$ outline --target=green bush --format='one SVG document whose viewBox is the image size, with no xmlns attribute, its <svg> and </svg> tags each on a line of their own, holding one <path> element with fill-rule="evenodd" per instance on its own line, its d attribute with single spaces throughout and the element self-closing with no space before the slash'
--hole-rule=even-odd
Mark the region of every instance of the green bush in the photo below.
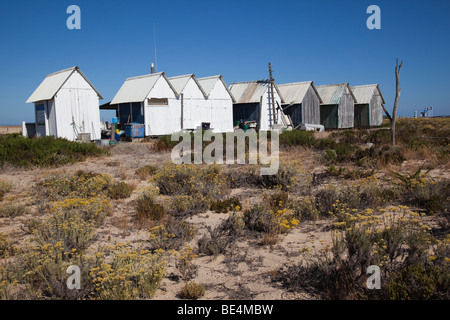
<svg viewBox="0 0 450 320">
<path fill-rule="evenodd" d="M 30 168 L 35 166 L 44 167 L 60 166 L 61 165 L 83 161 L 88 157 L 93 156 L 100 156 L 109 154 L 108 150 L 98 148 L 94 143 L 84 143 L 72 142 L 65 139 L 55 138 L 51 136 L 29 139 L 16 134 L 5 136 L 0 136 L 0 169 L 7 163 L 17 167 L 21 167 Z"/>
<path fill-rule="evenodd" d="M 270 175 L 262 175 L 260 179 L 261 179 L 261 185 L 265 188 L 281 188 L 282 191 L 288 191 L 299 184 L 302 174 L 302 170 L 300 166 L 297 162 L 293 161 L 287 162 L 280 162 L 278 170 L 276 174 Z"/>
<path fill-rule="evenodd" d="M 39 195 L 52 201 L 70 198 L 83 198 L 94 197 L 108 192 L 108 187 L 113 183 L 113 179 L 109 175 L 105 175 L 79 170 L 74 175 L 60 174 L 54 175 L 37 184 L 37 191 Z"/>
<path fill-rule="evenodd" d="M 409 266 L 404 269 L 399 271 L 393 275 L 388 287 L 390 299 L 395 300 L 418 300 L 441 299 L 449 300 L 450 296 L 449 288 L 450 284 L 450 268 L 440 267 L 433 265 L 424 265 L 419 264 Z"/>
<path fill-rule="evenodd" d="M 109 185 L 107 191 L 108 196 L 112 199 L 124 199 L 130 197 L 132 192 L 132 189 L 129 184 L 128 184 L 124 182 L 116 182 L 114 183 Z"/>
<path fill-rule="evenodd" d="M 280 138 L 280 145 L 294 146 L 298 146 L 298 145 L 306 147 L 311 147 L 315 144 L 316 140 L 314 136 L 314 132 L 310 131 L 297 130 L 293 130 L 291 131 L 286 131 L 281 134 L 279 140 Z"/>
<path fill-rule="evenodd" d="M 217 196 L 222 194 L 226 186 L 226 178 L 222 173 L 220 167 L 215 165 L 202 166 L 196 165 L 186 165 L 184 164 L 178 165 L 171 163 L 156 172 L 156 173 L 151 179 L 159 188 L 162 195 L 188 195 L 200 194 L 204 196 L 209 196 L 213 198 L 221 198 Z"/>
<path fill-rule="evenodd" d="M 165 214 L 165 210 L 163 206 L 159 204 L 154 202 L 154 200 L 150 197 L 144 195 L 139 197 L 135 201 L 135 208 L 137 215 L 138 221 L 143 222 L 148 219 L 153 220 L 161 220 Z"/>
</svg>

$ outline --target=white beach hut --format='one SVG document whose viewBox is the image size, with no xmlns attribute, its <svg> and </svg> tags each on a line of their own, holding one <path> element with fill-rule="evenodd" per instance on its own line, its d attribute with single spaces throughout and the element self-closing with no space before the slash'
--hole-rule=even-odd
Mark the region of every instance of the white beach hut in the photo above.
<svg viewBox="0 0 450 320">
<path fill-rule="evenodd" d="M 231 132 L 234 130 L 233 121 L 233 106 L 234 98 L 221 75 L 216 75 L 197 79 L 203 90 L 207 96 L 207 103 L 210 109 L 211 117 L 209 122 L 213 131 L 216 132 Z"/>
<path fill-rule="evenodd" d="M 178 94 L 181 106 L 181 129 L 186 130 L 194 130 L 202 126 L 202 123 L 210 123 L 211 115 L 211 110 L 206 100 L 207 96 L 198 82 L 194 74 L 184 75 L 167 78 Z"/>
<path fill-rule="evenodd" d="M 89 134 L 91 140 L 101 139 L 100 124 L 99 99 L 104 99 L 78 67 L 74 67 L 63 70 L 51 74 L 47 76 L 26 102 L 35 104 L 35 132 L 37 137 L 49 136 L 51 135 L 58 138 L 64 138 L 72 141 L 78 139 L 80 134 Z"/>
<path fill-rule="evenodd" d="M 163 72 L 141 76 L 126 79 L 126 80 L 111 102 L 111 105 L 118 105 L 119 122 L 124 123 L 132 122 L 145 124 L 145 136 L 154 136 L 171 134 L 181 130 L 181 103 L 176 90 L 168 80 Z"/>
</svg>

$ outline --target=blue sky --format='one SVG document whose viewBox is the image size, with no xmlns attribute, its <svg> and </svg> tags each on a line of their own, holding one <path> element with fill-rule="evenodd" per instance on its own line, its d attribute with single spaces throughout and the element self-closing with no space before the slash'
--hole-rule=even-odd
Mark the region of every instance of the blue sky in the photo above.
<svg viewBox="0 0 450 320">
<path fill-rule="evenodd" d="M 33 105 L 24 103 L 47 74 L 77 65 L 105 98 L 100 103 L 110 102 L 126 78 L 149 73 L 154 57 L 153 23 L 156 27 L 158 71 L 163 71 L 169 76 L 193 73 L 198 77 L 222 74 L 227 83 L 268 78 L 267 62 L 272 62 L 276 83 L 281 83 L 312 80 L 316 85 L 347 82 L 351 85 L 379 83 L 388 109 L 392 109 L 395 93 L 394 69 L 396 57 L 404 61 L 401 77 L 402 95 L 400 99 L 399 115 L 410 116 L 428 106 L 433 106 L 434 115 L 450 115 L 450 1 L 444 0 L 417 1 L 413 0 L 363 0 L 269 1 L 263 0 L 195 1 L 159 1 L 47 0 L 33 1 L 15 0 L 1 3 L 0 36 L 2 48 L 0 52 L 0 125 L 20 124 L 22 120 L 34 122 Z M 74 4 L 81 8 L 81 30 L 70 30 L 66 28 L 67 7 Z M 367 7 L 374 4 L 381 8 L 381 30 L 370 30 L 366 27 Z M 102 113 L 106 121 L 111 115 Z"/>
</svg>

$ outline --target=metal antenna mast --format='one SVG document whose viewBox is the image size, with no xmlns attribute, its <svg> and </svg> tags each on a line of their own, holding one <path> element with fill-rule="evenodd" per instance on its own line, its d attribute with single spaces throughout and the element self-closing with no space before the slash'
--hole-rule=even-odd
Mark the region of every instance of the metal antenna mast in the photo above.
<svg viewBox="0 0 450 320">
<path fill-rule="evenodd" d="M 156 73 L 158 69 L 157 68 L 157 56 L 156 41 L 156 31 L 155 22 L 154 25 L 154 42 L 155 58 L 155 67 Z"/>
</svg>

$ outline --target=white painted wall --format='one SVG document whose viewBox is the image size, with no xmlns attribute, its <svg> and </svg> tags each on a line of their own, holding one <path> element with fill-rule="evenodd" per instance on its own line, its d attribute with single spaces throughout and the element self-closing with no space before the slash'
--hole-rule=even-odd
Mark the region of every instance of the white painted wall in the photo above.
<svg viewBox="0 0 450 320">
<path fill-rule="evenodd" d="M 162 75 L 157 81 L 144 102 L 145 134 L 147 136 L 172 134 L 181 130 L 181 101 L 177 97 L 165 79 Z M 168 105 L 154 106 L 156 105 L 148 105 L 148 98 L 168 98 Z"/>
<path fill-rule="evenodd" d="M 222 81 L 218 79 L 210 93 L 207 101 L 211 110 L 211 117 L 210 121 L 213 132 L 234 132 L 233 123 L 233 104 L 232 99 L 228 92 L 224 86 Z"/>
<path fill-rule="evenodd" d="M 97 94 L 85 79 L 76 71 L 75 71 L 57 93 L 54 98 L 54 109 L 56 120 L 56 127 L 57 137 L 65 138 L 72 141 L 77 139 L 77 133 L 91 133 L 91 140 L 101 139 L 100 124 L 99 99 Z M 74 121 L 78 131 L 74 130 L 73 121 Z"/>
<path fill-rule="evenodd" d="M 181 93 L 183 96 L 183 129 L 196 129 L 200 126 L 202 122 L 211 122 L 211 110 L 210 106 L 208 102 L 205 98 L 202 92 L 193 78 L 190 78 Z"/>
</svg>

